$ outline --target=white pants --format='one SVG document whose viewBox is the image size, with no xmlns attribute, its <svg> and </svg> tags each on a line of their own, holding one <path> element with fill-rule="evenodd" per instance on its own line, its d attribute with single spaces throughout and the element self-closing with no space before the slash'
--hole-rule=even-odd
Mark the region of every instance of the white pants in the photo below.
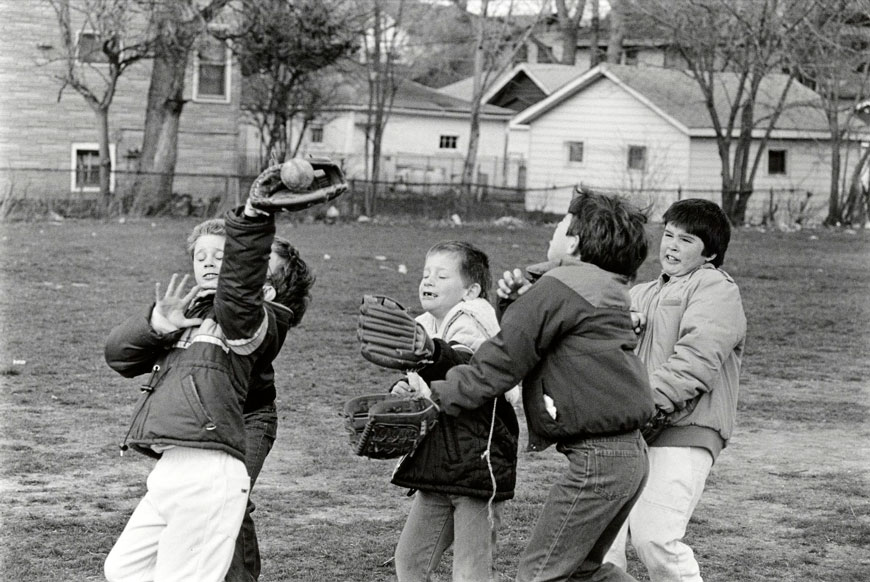
<svg viewBox="0 0 870 582">
<path fill-rule="evenodd" d="M 626 569 L 625 542 L 629 537 L 639 557 L 647 569 L 651 582 L 702 582 L 699 566 L 690 547 L 682 542 L 687 526 L 703 492 L 713 461 L 711 454 L 705 449 L 697 447 L 649 447 L 650 473 L 644 489 L 604 560 Z"/>
<path fill-rule="evenodd" d="M 243 462 L 222 451 L 181 447 L 174 447 L 165 451 L 147 478 L 147 492 L 136 508 L 103 565 L 108 582 L 168 582 L 173 581 L 222 582 L 229 567 L 248 498 L 250 482 Z"/>
</svg>

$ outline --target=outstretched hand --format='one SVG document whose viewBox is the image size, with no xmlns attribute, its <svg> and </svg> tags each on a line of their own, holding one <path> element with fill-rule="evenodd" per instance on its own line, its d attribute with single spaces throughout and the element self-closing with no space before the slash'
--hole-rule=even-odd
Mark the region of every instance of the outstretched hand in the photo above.
<svg viewBox="0 0 870 582">
<path fill-rule="evenodd" d="M 524 275 L 520 269 L 517 268 L 512 271 L 505 271 L 502 278 L 498 281 L 496 293 L 502 299 L 514 300 L 523 294 L 531 288 L 532 284 Z"/>
<path fill-rule="evenodd" d="M 178 274 L 173 274 L 164 294 L 161 297 L 161 286 L 158 281 L 155 285 L 156 302 L 151 319 L 161 318 L 176 329 L 198 326 L 202 323 L 202 318 L 185 318 L 185 310 L 192 300 L 202 288 L 197 284 L 184 294 L 184 290 L 190 275 L 184 275 L 178 283 Z"/>
</svg>

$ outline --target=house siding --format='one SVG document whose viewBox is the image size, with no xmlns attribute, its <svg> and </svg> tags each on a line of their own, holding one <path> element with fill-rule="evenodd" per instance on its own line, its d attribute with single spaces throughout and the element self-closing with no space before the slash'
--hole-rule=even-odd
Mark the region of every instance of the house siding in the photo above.
<svg viewBox="0 0 870 582">
<path fill-rule="evenodd" d="M 93 192 L 70 192 L 71 148 L 73 143 L 98 143 L 96 116 L 80 94 L 68 86 L 60 96 L 60 83 L 54 76 L 62 70 L 61 63 L 51 60 L 50 55 L 59 53 L 61 46 L 56 15 L 47 3 L 0 0 L 0 10 L 6 22 L 15 23 L 16 35 L 3 35 L 0 39 L 0 82 L 4 88 L 0 95 L 0 183 L 30 197 L 95 197 Z M 183 174 L 235 174 L 239 167 L 240 138 L 239 115 L 240 75 L 237 67 L 232 67 L 230 104 L 192 102 L 193 69 L 191 64 L 185 82 L 185 106 L 180 120 L 175 190 L 197 196 L 209 196 L 227 191 L 225 178 L 191 178 Z M 135 160 L 124 157 L 129 153 L 141 149 L 147 95 L 150 82 L 151 61 L 143 61 L 127 69 L 120 78 L 109 113 L 110 140 L 116 151 L 115 168 L 118 187 L 130 182 L 122 173 L 135 170 Z"/>
<path fill-rule="evenodd" d="M 628 196 L 642 206 L 657 205 L 655 190 L 675 189 L 687 183 L 689 176 L 689 137 L 633 96 L 605 77 L 531 122 L 528 134 L 528 191 L 526 209 L 560 213 L 567 211 L 576 183 L 607 191 L 615 191 Z M 646 146 L 647 150 L 647 168 L 644 172 L 627 169 L 628 145 Z M 582 163 L 569 163 L 567 145 L 570 140 L 584 142 L 584 159 Z M 511 135 L 521 139 L 519 131 L 513 131 Z"/>
</svg>

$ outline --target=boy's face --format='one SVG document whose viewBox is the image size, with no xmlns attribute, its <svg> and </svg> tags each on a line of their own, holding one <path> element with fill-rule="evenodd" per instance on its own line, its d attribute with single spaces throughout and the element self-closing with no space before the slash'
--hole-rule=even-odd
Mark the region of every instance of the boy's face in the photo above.
<svg viewBox="0 0 870 582">
<path fill-rule="evenodd" d="M 460 270 L 460 258 L 452 253 L 436 252 L 427 256 L 419 289 L 419 299 L 422 308 L 440 321 L 456 305 L 464 299 L 473 299 L 479 295 L 479 285 L 475 284 L 467 286 L 463 280 Z"/>
<path fill-rule="evenodd" d="M 663 273 L 673 277 L 677 277 L 688 274 L 715 257 L 703 257 L 704 243 L 700 238 L 687 232 L 683 228 L 671 223 L 667 223 L 662 236 L 659 253 L 659 259 Z"/>
<path fill-rule="evenodd" d="M 569 213 L 557 225 L 550 241 L 547 253 L 547 259 L 550 261 L 557 261 L 565 257 L 573 255 L 579 244 L 579 238 L 575 235 L 568 235 L 567 232 L 573 219 L 573 215 Z"/>
<path fill-rule="evenodd" d="M 224 251 L 225 237 L 220 235 L 206 234 L 201 236 L 196 240 L 193 253 L 193 266 L 196 283 L 203 289 L 216 289 Z"/>
</svg>

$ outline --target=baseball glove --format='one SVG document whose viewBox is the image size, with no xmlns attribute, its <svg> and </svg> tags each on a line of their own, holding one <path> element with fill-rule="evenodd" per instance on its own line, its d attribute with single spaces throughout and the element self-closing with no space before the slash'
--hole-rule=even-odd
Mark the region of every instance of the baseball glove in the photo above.
<svg viewBox="0 0 870 582">
<path fill-rule="evenodd" d="M 348 187 L 341 169 L 327 158 L 309 158 L 300 161 L 310 164 L 314 176 L 309 185 L 301 188 L 296 184 L 288 186 L 282 179 L 282 164 L 271 165 L 259 175 L 252 185 L 249 192 L 249 203 L 256 209 L 272 213 L 280 211 L 298 211 L 334 199 L 347 191 Z M 284 163 L 299 163 L 300 160 L 292 160 Z"/>
<path fill-rule="evenodd" d="M 378 459 L 396 458 L 413 452 L 421 441 L 433 428 L 437 420 L 438 413 L 434 404 L 425 398 L 409 399 L 386 394 L 362 395 L 347 401 L 344 406 L 345 426 L 348 432 L 351 445 L 357 455 Z"/>
<path fill-rule="evenodd" d="M 651 445 L 670 424 L 670 420 L 669 415 L 660 409 L 657 409 L 655 415 L 647 422 L 645 426 L 641 428 L 641 434 L 648 445 Z"/>
<path fill-rule="evenodd" d="M 365 295 L 361 303 L 358 324 L 358 337 L 362 356 L 371 362 L 383 367 L 405 371 L 417 369 L 433 362 L 435 348 L 434 343 L 420 323 L 415 320 L 399 303 L 388 297 L 377 295 Z"/>
</svg>

